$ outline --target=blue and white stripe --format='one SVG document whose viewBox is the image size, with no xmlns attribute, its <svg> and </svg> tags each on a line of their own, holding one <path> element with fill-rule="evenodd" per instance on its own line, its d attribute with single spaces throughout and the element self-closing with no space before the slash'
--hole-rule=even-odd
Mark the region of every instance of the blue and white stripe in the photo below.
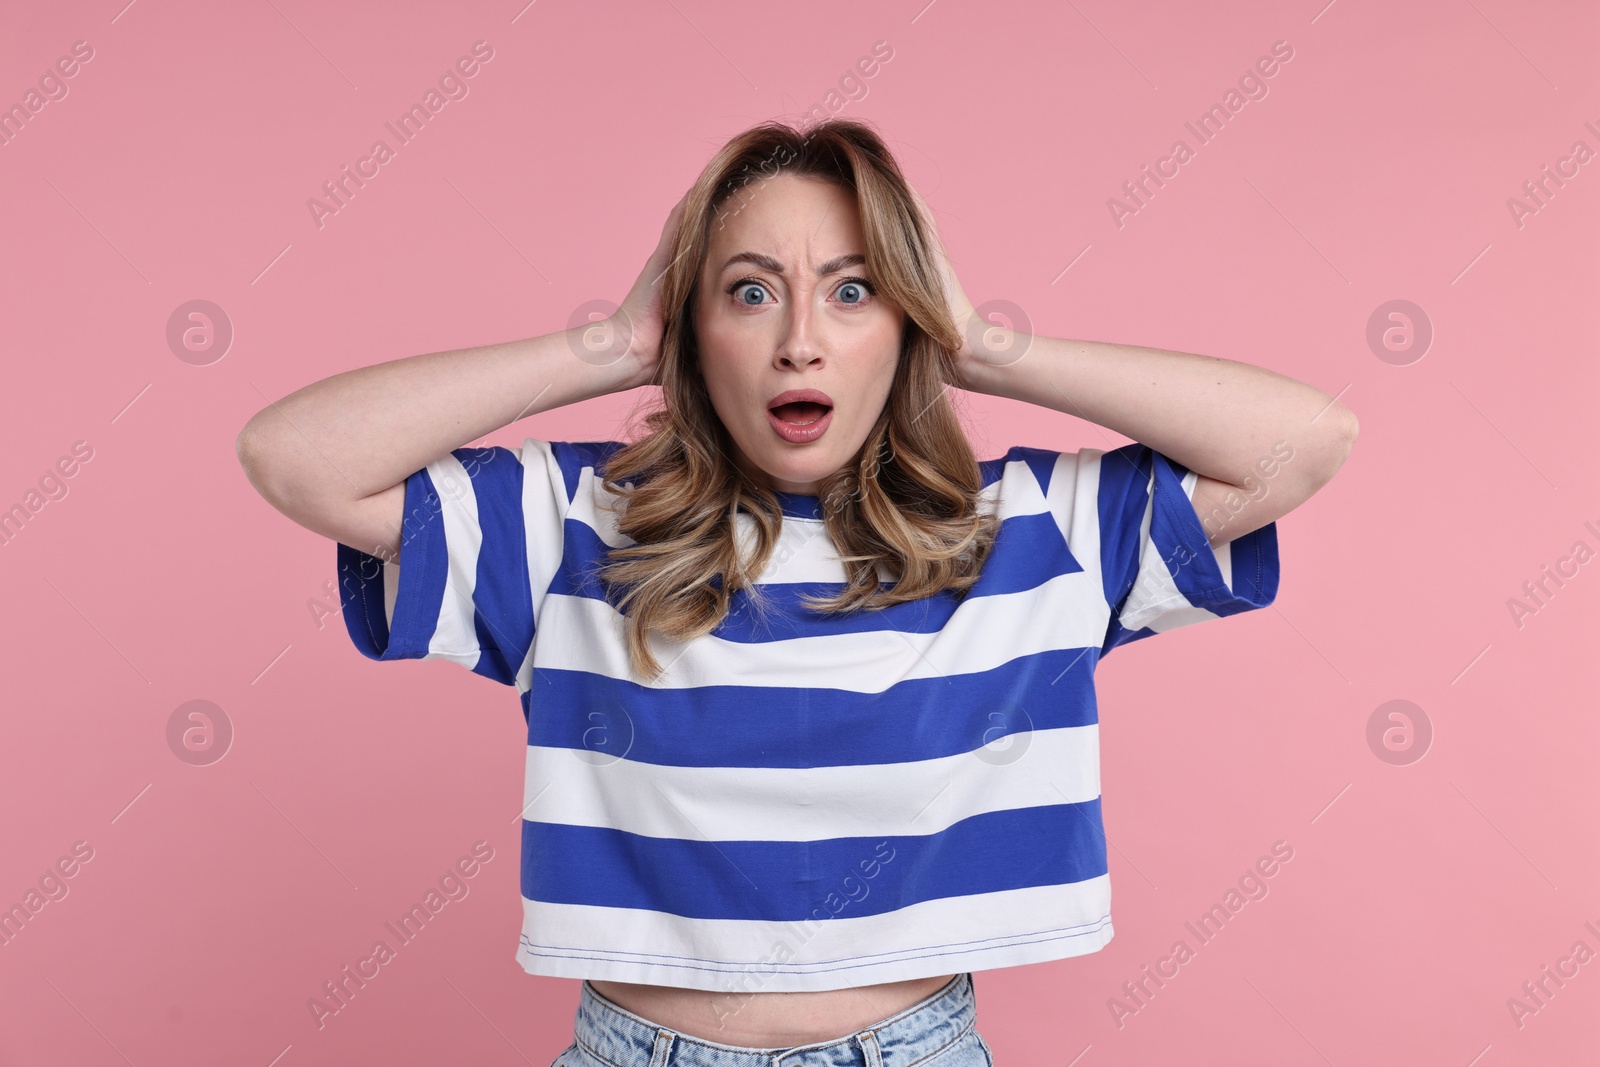
<svg viewBox="0 0 1600 1067">
<path fill-rule="evenodd" d="M 820 990 L 1038 962 L 1096 951 L 1113 936 L 1100 792 L 1095 667 L 1115 646 L 1272 603 L 1279 583 L 1275 524 L 1212 549 L 1190 501 L 1197 475 L 1143 445 L 1065 453 L 1019 446 L 983 464 L 983 506 L 1002 518 L 999 540 L 973 590 L 846 616 L 811 614 L 800 598 L 837 591 L 845 578 L 813 497 L 779 494 L 786 517 L 776 551 L 760 580 L 770 608 L 760 616 L 741 592 L 715 631 L 690 642 L 648 638 L 666 673 L 646 683 L 627 660 L 622 622 L 592 573 L 610 546 L 627 545 L 596 469 L 621 444 L 527 441 L 519 448 L 458 449 L 408 478 L 400 564 L 385 564 L 344 544 L 337 546 L 347 630 L 370 659 L 447 659 L 519 691 L 528 725 L 521 881 L 525 920 L 516 958 L 529 973 L 747 992 Z"/>
</svg>

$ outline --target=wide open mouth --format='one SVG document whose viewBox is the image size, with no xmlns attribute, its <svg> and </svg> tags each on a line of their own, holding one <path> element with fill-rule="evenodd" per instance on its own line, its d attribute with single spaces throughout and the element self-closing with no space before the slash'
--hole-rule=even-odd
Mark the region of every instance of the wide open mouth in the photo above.
<svg viewBox="0 0 1600 1067">
<path fill-rule="evenodd" d="M 814 422 L 831 410 L 831 406 L 815 401 L 793 401 L 768 408 L 779 420 L 792 425 L 806 425 Z"/>
</svg>

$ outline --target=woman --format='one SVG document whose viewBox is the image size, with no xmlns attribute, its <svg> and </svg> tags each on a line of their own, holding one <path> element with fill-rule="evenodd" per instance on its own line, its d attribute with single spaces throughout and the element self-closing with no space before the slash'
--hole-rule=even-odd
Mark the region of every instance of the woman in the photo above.
<svg viewBox="0 0 1600 1067">
<path fill-rule="evenodd" d="M 298 523 L 336 540 L 349 634 L 369 658 L 446 658 L 519 690 L 529 727 L 519 961 L 529 973 L 586 978 L 564 1067 L 992 1064 L 976 1027 L 972 972 L 1095 952 L 1111 938 L 1092 673 L 1099 659 L 1124 642 L 1271 603 L 1279 577 L 1275 523 L 1333 476 L 1357 435 L 1354 415 L 1324 392 L 1258 367 L 1203 356 L 1021 334 L 977 319 L 938 241 L 929 212 L 869 126 L 832 120 L 804 132 L 767 122 L 732 139 L 668 216 L 659 244 L 622 305 L 605 323 L 511 343 L 403 359 L 318 381 L 260 412 L 240 435 L 239 456 L 258 491 Z M 1135 440 L 1124 448 L 1063 453 L 1018 444 L 997 460 L 973 457 L 945 386 L 1019 399 L 1080 416 Z M 640 440 L 465 448 L 464 444 L 538 411 L 655 383 L 664 397 Z"/>
</svg>

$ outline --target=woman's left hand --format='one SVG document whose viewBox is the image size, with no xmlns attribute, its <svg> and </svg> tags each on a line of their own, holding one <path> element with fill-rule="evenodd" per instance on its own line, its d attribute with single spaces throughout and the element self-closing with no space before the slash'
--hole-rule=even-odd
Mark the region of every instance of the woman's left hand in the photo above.
<svg viewBox="0 0 1600 1067">
<path fill-rule="evenodd" d="M 958 375 L 976 359 L 971 335 L 976 318 L 975 310 L 959 283 L 940 239 L 931 209 L 916 189 L 907 182 L 908 187 L 919 211 L 926 229 L 932 240 L 950 315 L 961 337 L 961 348 L 955 353 Z M 962 381 L 958 380 L 949 384 L 963 387 Z"/>
</svg>

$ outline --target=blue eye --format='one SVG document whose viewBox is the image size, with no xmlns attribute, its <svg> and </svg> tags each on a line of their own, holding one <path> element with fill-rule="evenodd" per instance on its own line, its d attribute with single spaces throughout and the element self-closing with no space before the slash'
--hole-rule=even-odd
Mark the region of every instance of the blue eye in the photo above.
<svg viewBox="0 0 1600 1067">
<path fill-rule="evenodd" d="M 876 296 L 876 288 L 867 278 L 856 276 L 845 279 L 837 291 L 841 298 L 841 302 L 847 306 L 863 306 L 870 303 L 871 297 Z M 855 294 L 855 299 L 846 299 L 851 293 Z"/>
<path fill-rule="evenodd" d="M 877 291 L 871 282 L 864 278 L 854 277 L 844 280 L 836 291 L 841 296 L 841 302 L 846 306 L 860 306 L 866 304 Z M 754 289 L 764 294 L 768 292 L 764 284 L 748 276 L 734 281 L 724 290 L 743 306 L 758 307 L 770 302 L 766 299 L 748 300 L 737 295 L 743 290 Z"/>
</svg>

